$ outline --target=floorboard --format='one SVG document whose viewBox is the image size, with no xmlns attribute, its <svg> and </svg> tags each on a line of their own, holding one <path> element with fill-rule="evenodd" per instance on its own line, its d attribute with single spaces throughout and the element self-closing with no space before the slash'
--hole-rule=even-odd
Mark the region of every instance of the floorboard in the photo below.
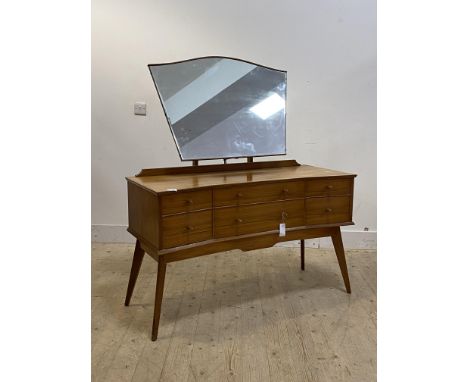
<svg viewBox="0 0 468 382">
<path fill-rule="evenodd" d="M 92 245 L 92 378 L 93 382 L 124 381 L 347 381 L 365 382 L 376 380 L 376 252 L 372 250 L 358 250 L 346 251 L 353 294 L 347 295 L 336 258 L 332 250 L 306 248 L 305 271 L 300 271 L 300 250 L 296 248 L 278 247 L 248 252 L 234 251 L 168 264 L 158 341 L 150 341 L 157 265 L 154 260 L 145 255 L 130 307 L 124 307 L 124 300 L 134 247 L 127 244 L 96 244 Z"/>
</svg>

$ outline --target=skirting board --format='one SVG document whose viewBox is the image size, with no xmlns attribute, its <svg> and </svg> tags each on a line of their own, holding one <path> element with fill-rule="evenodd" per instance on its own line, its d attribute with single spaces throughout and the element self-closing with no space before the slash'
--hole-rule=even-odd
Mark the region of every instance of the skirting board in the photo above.
<svg viewBox="0 0 468 382">
<path fill-rule="evenodd" d="M 135 238 L 127 232 L 127 226 L 115 225 L 92 225 L 92 241 L 95 242 L 122 243 L 135 243 Z M 346 230 L 345 226 L 342 230 L 342 234 L 344 245 L 346 249 L 377 249 L 377 231 L 366 231 Z M 331 248 L 332 244 L 330 238 L 320 238 L 316 239 L 306 240 L 306 247 L 313 248 Z M 290 247 L 299 247 L 299 242 L 297 241 L 278 243 L 277 246 Z"/>
</svg>

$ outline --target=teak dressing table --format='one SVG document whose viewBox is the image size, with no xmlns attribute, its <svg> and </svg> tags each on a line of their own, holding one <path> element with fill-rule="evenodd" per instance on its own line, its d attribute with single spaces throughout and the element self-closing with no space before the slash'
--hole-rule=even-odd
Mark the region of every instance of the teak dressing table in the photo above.
<svg viewBox="0 0 468 382">
<path fill-rule="evenodd" d="M 129 305 L 145 252 L 158 262 L 158 267 L 152 333 L 152 341 L 157 339 L 166 270 L 166 264 L 172 262 L 234 249 L 245 251 L 270 247 L 281 241 L 301 240 L 301 269 L 304 271 L 305 239 L 331 236 L 347 293 L 351 292 L 340 226 L 352 225 L 354 179 L 356 175 L 300 164 L 293 160 L 254 162 L 250 160 L 246 163 L 167 168 L 144 169 L 137 176 L 127 178 L 128 198 L 129 232 L 137 238 L 125 302 Z M 280 236 L 281 223 L 285 224 L 284 236 Z"/>
</svg>

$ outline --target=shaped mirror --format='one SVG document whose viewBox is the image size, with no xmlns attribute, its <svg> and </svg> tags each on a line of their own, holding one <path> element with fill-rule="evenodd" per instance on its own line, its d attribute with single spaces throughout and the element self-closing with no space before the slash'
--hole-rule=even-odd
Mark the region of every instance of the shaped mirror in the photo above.
<svg viewBox="0 0 468 382">
<path fill-rule="evenodd" d="M 207 57 L 172 63 L 148 65 L 182 161 L 191 160 L 282 155 L 286 154 L 286 115 L 285 111 L 286 91 L 286 72 L 247 62 L 242 60 L 223 57 Z"/>
</svg>

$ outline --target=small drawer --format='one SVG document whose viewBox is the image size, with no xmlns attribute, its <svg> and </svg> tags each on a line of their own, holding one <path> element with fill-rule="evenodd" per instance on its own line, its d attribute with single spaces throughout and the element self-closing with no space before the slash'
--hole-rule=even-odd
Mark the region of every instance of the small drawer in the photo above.
<svg viewBox="0 0 468 382">
<path fill-rule="evenodd" d="M 306 196 L 324 196 L 347 195 L 351 195 L 352 191 L 353 179 L 344 179 L 322 179 L 308 180 L 306 183 Z"/>
<path fill-rule="evenodd" d="M 160 198 L 162 215 L 167 215 L 180 213 L 184 213 L 206 209 L 211 209 L 212 205 L 212 190 L 197 190 L 199 191 L 178 192 L 162 195 Z"/>
<path fill-rule="evenodd" d="M 328 224 L 337 223 L 346 223 L 352 221 L 351 202 L 351 197 L 343 196 L 338 196 L 336 197 L 330 197 L 310 198 L 306 199 L 307 225 Z"/>
<path fill-rule="evenodd" d="M 169 248 L 201 241 L 212 239 L 212 210 L 204 211 L 163 217 L 161 235 L 162 248 Z"/>
<path fill-rule="evenodd" d="M 282 201 L 274 203 L 262 204 L 249 206 L 231 207 L 215 209 L 214 214 L 214 227 L 215 238 L 228 237 L 268 231 L 279 230 L 279 223 L 286 222 L 286 228 L 301 226 L 305 226 L 304 199 L 300 200 Z"/>
<path fill-rule="evenodd" d="M 304 190 L 305 186 L 303 181 L 291 181 L 289 182 L 284 182 L 260 184 L 244 186 L 232 187 L 224 189 L 222 188 L 213 190 L 213 198 L 215 207 L 232 206 L 274 201 L 295 199 L 304 197 Z"/>
</svg>

